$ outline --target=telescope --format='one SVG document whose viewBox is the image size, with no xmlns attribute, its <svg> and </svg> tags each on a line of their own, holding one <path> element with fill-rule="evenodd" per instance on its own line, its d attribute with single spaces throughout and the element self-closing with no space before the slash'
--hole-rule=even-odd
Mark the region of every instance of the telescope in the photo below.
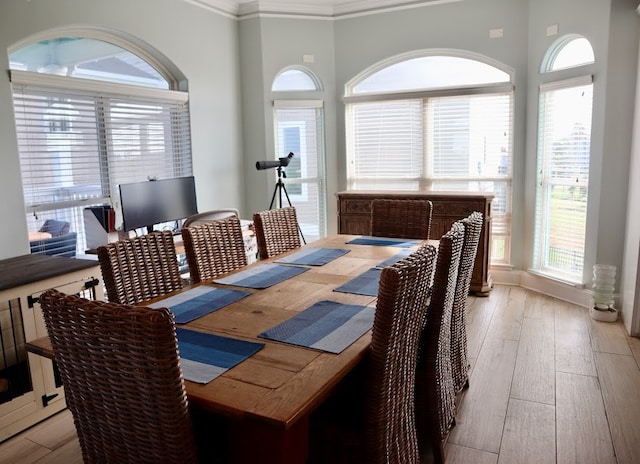
<svg viewBox="0 0 640 464">
<path fill-rule="evenodd" d="M 256 161 L 256 170 L 264 170 L 272 168 L 276 168 L 285 167 L 289 164 L 295 153 L 291 152 L 285 157 L 281 157 L 276 161 Z"/>
<path fill-rule="evenodd" d="M 279 200 L 276 207 L 283 208 L 283 201 L 282 194 L 284 194 L 290 208 L 292 205 L 289 196 L 282 178 L 286 178 L 286 172 L 281 168 L 288 166 L 291 160 L 294 156 L 294 152 L 290 152 L 287 156 L 278 158 L 277 161 L 270 160 L 266 161 L 260 161 L 256 162 L 256 170 L 264 170 L 272 168 L 277 168 L 277 182 L 274 189 L 269 208 L 270 211 L 273 208 L 277 195 Z M 298 225 L 298 230 L 302 241 L 306 244 L 305 239 L 299 224 Z"/>
</svg>

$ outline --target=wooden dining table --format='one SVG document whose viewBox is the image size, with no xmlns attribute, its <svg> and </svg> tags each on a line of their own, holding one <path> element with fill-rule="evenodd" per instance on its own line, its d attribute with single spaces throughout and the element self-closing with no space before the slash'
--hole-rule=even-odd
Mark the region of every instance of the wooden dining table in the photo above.
<svg viewBox="0 0 640 464">
<path fill-rule="evenodd" d="M 329 300 L 341 303 L 375 307 L 376 297 L 338 292 L 333 290 L 401 251 L 399 247 L 347 244 L 354 236 L 337 234 L 314 242 L 304 247 L 348 249 L 349 252 L 322 266 L 310 266 L 309 270 L 265 289 L 241 289 L 250 292 L 249 296 L 180 326 L 189 329 L 252 342 L 264 343 L 264 347 L 242 362 L 205 385 L 185 380 L 186 390 L 190 404 L 208 413 L 224 417 L 228 424 L 228 460 L 234 463 L 305 463 L 308 455 L 310 415 L 334 392 L 340 381 L 366 358 L 371 339 L 370 330 L 338 354 L 260 338 L 259 334 L 289 319 L 319 301 Z M 257 266 L 276 261 L 301 249 L 296 249 L 286 254 L 260 261 L 249 266 Z M 200 284 L 228 288 L 240 288 L 206 281 Z M 173 295 L 196 287 L 190 286 L 169 295 Z M 162 298 L 153 300 L 155 305 L 161 304 Z"/>
</svg>

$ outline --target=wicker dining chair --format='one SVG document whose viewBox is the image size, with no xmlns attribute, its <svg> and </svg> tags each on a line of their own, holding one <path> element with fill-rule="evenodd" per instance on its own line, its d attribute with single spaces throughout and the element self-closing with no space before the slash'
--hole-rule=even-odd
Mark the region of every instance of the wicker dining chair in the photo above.
<svg viewBox="0 0 640 464">
<path fill-rule="evenodd" d="M 420 458 L 415 418 L 415 382 L 420 338 L 426 316 L 427 300 L 436 251 L 433 246 L 427 245 L 392 266 L 383 269 L 380 278 L 377 303 L 370 348 L 367 414 L 367 443 L 368 459 L 361 462 L 380 463 L 420 463 Z"/>
<path fill-rule="evenodd" d="M 421 452 L 426 452 L 426 445 L 430 445 L 435 463 L 444 463 L 444 441 L 450 430 L 455 424 L 455 392 L 452 375 L 451 360 L 451 316 L 457 277 L 464 235 L 463 226 L 459 223 L 454 223 L 449 231 L 440 238 L 433 280 L 432 291 L 421 341 L 419 360 L 416 378 L 416 412 L 419 441 L 424 447 Z"/>
<path fill-rule="evenodd" d="M 382 270 L 380 279 L 369 354 L 366 365 L 358 367 L 357 372 L 352 372 L 351 382 L 341 385 L 337 392 L 317 411 L 312 424 L 312 450 L 309 463 L 330 463 L 418 464 L 420 459 L 415 417 L 415 379 L 420 337 L 425 321 L 429 288 L 436 252 L 434 246 L 426 245 L 404 259 Z"/>
<path fill-rule="evenodd" d="M 253 215 L 254 226 L 259 255 L 261 259 L 266 259 L 300 247 L 301 243 L 299 228 L 295 207 L 284 207 L 276 209 L 259 212 Z"/>
<path fill-rule="evenodd" d="M 130 463 L 197 463 L 197 453 L 179 359 L 173 314 L 167 309 L 152 309 L 84 299 L 74 295 L 66 295 L 54 289 L 42 293 L 40 300 L 46 325 L 63 385 L 67 406 L 72 414 L 85 463 L 123 464 Z"/>
<path fill-rule="evenodd" d="M 235 215 L 228 218 L 182 228 L 182 236 L 191 279 L 194 284 L 238 269 L 247 265 L 247 258 L 240 221 Z"/>
<path fill-rule="evenodd" d="M 180 273 L 172 231 L 162 231 L 122 240 L 98 247 L 97 252 L 107 294 L 109 301 L 116 303 L 133 305 L 170 292 L 182 288 L 183 284 Z"/>
<path fill-rule="evenodd" d="M 460 221 L 464 228 L 464 237 L 452 310 L 451 331 L 451 352 L 452 374 L 455 392 L 459 392 L 469 386 L 469 364 L 467 350 L 467 341 L 466 322 L 467 300 L 480 237 L 483 225 L 483 215 L 479 212 L 475 212 Z"/>
<path fill-rule="evenodd" d="M 381 237 L 394 237 L 412 239 L 429 239 L 432 214 L 432 203 L 428 200 L 374 199 L 371 203 L 371 235 Z"/>
</svg>

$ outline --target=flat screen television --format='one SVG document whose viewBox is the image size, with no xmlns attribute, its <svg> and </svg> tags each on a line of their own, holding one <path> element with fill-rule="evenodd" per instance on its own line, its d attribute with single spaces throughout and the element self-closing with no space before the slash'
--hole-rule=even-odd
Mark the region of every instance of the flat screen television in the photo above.
<svg viewBox="0 0 640 464">
<path fill-rule="evenodd" d="M 161 223 L 183 219 L 197 213 L 197 207 L 194 176 L 184 177 L 124 184 L 120 184 L 120 197 L 123 221 L 123 230 L 128 231 L 145 227 L 149 233 L 153 231 L 154 226 Z"/>
</svg>

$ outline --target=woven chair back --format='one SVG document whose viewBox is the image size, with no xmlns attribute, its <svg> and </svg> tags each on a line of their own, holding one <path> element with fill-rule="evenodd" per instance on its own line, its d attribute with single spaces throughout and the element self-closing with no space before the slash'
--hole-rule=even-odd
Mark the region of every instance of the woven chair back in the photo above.
<svg viewBox="0 0 640 464">
<path fill-rule="evenodd" d="M 452 310 L 451 333 L 451 349 L 452 373 L 455 391 L 458 392 L 468 386 L 469 364 L 467 350 L 466 316 L 467 300 L 481 233 L 483 225 L 483 215 L 479 212 L 474 212 L 466 218 L 460 221 L 464 228 L 464 237 Z"/>
<path fill-rule="evenodd" d="M 259 212 L 254 214 L 253 219 L 259 255 L 261 259 L 266 259 L 300 247 L 301 243 L 299 228 L 295 207 L 284 207 L 276 209 Z"/>
<path fill-rule="evenodd" d="M 233 216 L 239 217 L 239 213 L 238 209 L 232 208 L 221 209 L 208 211 L 200 213 L 190 216 L 186 218 L 182 226 L 183 228 L 201 224 L 204 223 L 218 220 Z"/>
<path fill-rule="evenodd" d="M 45 321 L 64 388 L 67 406 L 72 413 L 85 463 L 196 463 L 196 451 L 180 365 L 173 316 L 168 309 L 155 309 L 88 300 L 72 295 L 66 295 L 56 290 L 48 290 L 39 297 Z"/>
<path fill-rule="evenodd" d="M 238 269 L 247 265 L 247 260 L 240 220 L 235 216 L 222 219 L 182 228 L 182 236 L 191 279 L 194 284 Z"/>
<path fill-rule="evenodd" d="M 417 373 L 416 402 L 416 412 L 418 420 L 418 430 L 421 438 L 430 441 L 436 462 L 444 462 L 443 441 L 454 423 L 455 413 L 455 393 L 452 375 L 450 350 L 451 342 L 451 318 L 455 290 L 464 235 L 464 230 L 462 224 L 454 223 L 449 231 L 442 236 L 439 242 L 438 253 L 434 274 L 431 298 L 427 312 L 427 317 L 421 340 L 419 365 Z"/>
<path fill-rule="evenodd" d="M 374 199 L 371 204 L 371 235 L 381 237 L 394 237 L 412 239 L 429 239 L 430 230 L 432 215 L 432 203 L 428 200 Z"/>
<path fill-rule="evenodd" d="M 370 455 L 366 462 L 375 463 L 420 463 L 415 418 L 415 379 L 420 337 L 426 315 L 428 293 L 436 252 L 434 246 L 426 245 L 399 262 L 382 270 L 379 286 L 377 304 L 372 333 L 368 390 L 367 435 L 367 450 Z"/>
<path fill-rule="evenodd" d="M 181 288 L 183 284 L 180 274 L 172 231 L 162 231 L 122 240 L 98 247 L 97 251 L 108 299 L 115 303 L 133 305 Z"/>
</svg>

